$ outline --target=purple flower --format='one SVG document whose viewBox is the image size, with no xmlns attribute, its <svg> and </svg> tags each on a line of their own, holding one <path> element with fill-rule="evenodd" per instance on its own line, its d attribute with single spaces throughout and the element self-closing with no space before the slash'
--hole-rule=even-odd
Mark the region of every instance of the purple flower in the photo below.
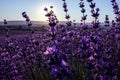
<svg viewBox="0 0 120 80">
<path fill-rule="evenodd" d="M 7 22 L 6 19 L 4 19 L 4 23 L 6 26 Z"/>
<path fill-rule="evenodd" d="M 67 23 L 66 21 L 67 26 L 71 26 L 72 24 L 71 20 L 70 22 L 69 20 Z"/>
<path fill-rule="evenodd" d="M 70 15 L 66 15 L 66 17 L 64 18 L 69 19 L 70 17 Z"/>
<path fill-rule="evenodd" d="M 84 2 L 80 2 L 79 4 L 80 6 L 78 7 L 82 8 L 85 7 Z"/>
<path fill-rule="evenodd" d="M 24 13 L 23 11 L 22 15 L 24 18 L 28 18 L 28 17 L 25 11 Z"/>
<path fill-rule="evenodd" d="M 95 3 L 91 3 L 89 6 L 93 9 L 95 8 Z"/>
<path fill-rule="evenodd" d="M 63 7 L 65 14 L 66 12 L 65 19 L 67 19 L 67 24 L 66 22 L 67 26 L 71 26 L 70 19 L 69 21 L 70 17 L 68 13 L 67 14 L 68 11 L 67 6 L 67 2 L 66 4 L 65 0 L 63 0 Z"/>
<path fill-rule="evenodd" d="M 83 7 L 81 11 L 82 13 L 86 13 L 84 12 L 86 11 Z"/>
<path fill-rule="evenodd" d="M 81 0 L 80 4 L 81 12 L 82 14 L 83 12 L 83 15 L 81 19 L 81 25 L 84 26 L 85 26 L 85 20 L 87 19 L 87 15 L 85 15 L 86 10 L 84 8 L 85 6 L 83 0 Z M 82 21 L 84 21 L 84 25 L 82 25 Z M 86 27 L 86 29 L 87 29 L 87 28 Z"/>
<path fill-rule="evenodd" d="M 117 0 L 111 0 L 113 8 L 114 14 L 116 15 L 115 19 L 116 17 L 116 21 L 119 26 L 120 24 L 120 13 L 118 5 L 116 1 Z"/>
<path fill-rule="evenodd" d="M 106 80 L 106 75 L 104 74 L 102 75 L 100 75 L 100 80 Z"/>
<path fill-rule="evenodd" d="M 48 17 L 48 18 L 50 29 L 49 29 L 53 40 L 55 37 L 56 31 L 55 33 L 56 28 L 55 28 L 57 24 L 58 22 L 59 24 L 59 22 L 55 14 L 54 13 L 53 9 L 52 11 L 53 6 L 51 6 L 51 11 L 50 12 L 46 12 L 48 13 L 44 16 Z M 45 9 L 45 11 L 46 11 L 46 10 Z"/>
<path fill-rule="evenodd" d="M 117 0 L 111 0 L 112 4 L 113 3 Z"/>
<path fill-rule="evenodd" d="M 86 19 L 87 15 L 86 15 L 82 17 L 82 20 L 86 20 L 87 18 Z"/>
<path fill-rule="evenodd" d="M 58 71 L 57 67 L 53 66 L 51 71 L 50 74 L 55 75 L 57 75 Z"/>
<path fill-rule="evenodd" d="M 68 66 L 68 63 L 63 60 L 61 61 L 61 65 L 65 67 Z"/>
<path fill-rule="evenodd" d="M 44 11 L 48 11 L 48 7 L 47 9 L 45 6 Z"/>
<path fill-rule="evenodd" d="M 88 2 L 92 2 L 94 0 L 87 0 Z"/>
<path fill-rule="evenodd" d="M 92 55 L 88 58 L 90 61 L 94 60 L 94 57 Z"/>
<path fill-rule="evenodd" d="M 98 8 L 96 8 L 96 12 L 100 11 L 100 9 Z"/>
<path fill-rule="evenodd" d="M 51 47 L 47 47 L 46 52 L 45 50 L 44 55 L 54 54 L 53 53 L 53 48 Z"/>
<path fill-rule="evenodd" d="M 118 39 L 120 39 L 120 34 L 116 34 L 116 36 L 114 36 Z"/>
<path fill-rule="evenodd" d="M 53 7 L 54 6 L 50 6 L 51 10 Z"/>
<path fill-rule="evenodd" d="M 65 1 L 63 4 L 63 8 L 66 9 L 67 9 L 67 5 Z"/>
</svg>

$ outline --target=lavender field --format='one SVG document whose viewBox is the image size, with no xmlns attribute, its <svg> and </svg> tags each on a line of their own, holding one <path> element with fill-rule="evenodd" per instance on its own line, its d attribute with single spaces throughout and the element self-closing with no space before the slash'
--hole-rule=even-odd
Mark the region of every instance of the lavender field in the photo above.
<svg viewBox="0 0 120 80">
<path fill-rule="evenodd" d="M 109 13 L 105 15 L 104 22 L 99 22 L 99 17 L 102 12 L 100 14 L 100 9 L 95 6 L 99 3 L 95 3 L 94 0 L 81 0 L 78 2 L 81 13 L 81 18 L 79 23 L 74 20 L 71 19 L 72 14 L 71 16 L 69 13 L 67 1 L 69 0 L 62 0 L 63 4 L 62 5 L 65 15 L 65 17 L 66 21 L 62 22 L 57 18 L 57 16 L 54 11 L 54 6 L 47 6 L 42 10 L 45 12 L 44 16 L 48 18 L 47 23 L 43 24 L 42 22 L 37 25 L 36 27 L 35 22 L 31 20 L 29 15 L 25 12 L 21 12 L 21 17 L 26 20 L 21 22 L 23 23 L 21 25 L 20 21 L 18 25 L 17 21 L 13 26 L 13 22 L 10 26 L 10 21 L 7 21 L 7 19 L 4 19 L 0 24 L 0 76 L 0 80 L 120 80 L 120 11 L 119 6 L 117 2 L 117 0 L 109 0 L 110 3 L 113 10 L 113 15 L 115 15 L 115 19 L 111 20 L 109 18 Z M 87 23 L 87 18 L 88 16 L 85 7 L 85 3 L 86 1 L 89 5 L 91 16 L 91 22 Z"/>
</svg>

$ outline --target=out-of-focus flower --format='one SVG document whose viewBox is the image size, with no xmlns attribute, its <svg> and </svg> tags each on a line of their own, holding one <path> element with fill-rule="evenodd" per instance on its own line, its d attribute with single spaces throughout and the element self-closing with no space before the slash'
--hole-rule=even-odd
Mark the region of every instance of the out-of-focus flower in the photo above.
<svg viewBox="0 0 120 80">
<path fill-rule="evenodd" d="M 94 58 L 95 57 L 91 56 L 88 58 L 90 61 L 94 60 Z"/>
<path fill-rule="evenodd" d="M 120 65 L 120 61 L 116 64 Z"/>
<path fill-rule="evenodd" d="M 94 0 L 87 0 L 88 2 L 92 2 Z"/>
<path fill-rule="evenodd" d="M 57 51 L 56 46 L 55 45 L 51 47 L 47 47 L 46 51 L 43 53 L 46 55 L 52 54 Z"/>
<path fill-rule="evenodd" d="M 54 66 L 51 71 L 50 74 L 55 75 L 59 72 L 58 71 L 57 67 Z"/>
<path fill-rule="evenodd" d="M 69 19 L 70 17 L 70 15 L 66 15 L 66 17 L 64 18 Z"/>
<path fill-rule="evenodd" d="M 53 7 L 54 6 L 50 6 L 51 10 Z"/>
<path fill-rule="evenodd" d="M 46 52 L 45 50 L 44 55 L 48 55 L 53 53 L 53 51 L 51 47 L 47 47 Z"/>
<path fill-rule="evenodd" d="M 47 9 L 45 6 L 44 11 L 48 11 L 48 7 Z"/>
<path fill-rule="evenodd" d="M 68 66 L 68 63 L 63 60 L 61 62 L 62 67 L 63 66 Z"/>
<path fill-rule="evenodd" d="M 110 24 L 109 19 L 108 15 L 107 14 L 105 17 L 105 27 L 109 26 L 109 22 Z"/>
<path fill-rule="evenodd" d="M 104 74 L 102 75 L 100 75 L 100 80 L 106 80 L 106 75 Z"/>
<path fill-rule="evenodd" d="M 4 23 L 6 26 L 7 22 L 6 19 L 4 19 Z"/>
<path fill-rule="evenodd" d="M 81 11 L 82 13 L 86 13 L 84 12 L 86 11 L 83 7 Z"/>
<path fill-rule="evenodd" d="M 116 38 L 119 39 L 120 39 L 120 34 L 116 34 Z"/>
</svg>

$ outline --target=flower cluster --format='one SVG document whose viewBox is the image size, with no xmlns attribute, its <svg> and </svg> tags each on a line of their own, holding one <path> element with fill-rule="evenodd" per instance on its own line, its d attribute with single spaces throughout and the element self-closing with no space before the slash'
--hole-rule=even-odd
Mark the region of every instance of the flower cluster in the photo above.
<svg viewBox="0 0 120 80">
<path fill-rule="evenodd" d="M 32 21 L 31 23 L 29 16 L 25 13 L 27 12 L 23 12 L 22 14 L 23 18 L 25 18 L 28 26 L 30 29 L 32 34 L 34 34 L 34 32 L 31 26 L 32 26 Z"/>
<path fill-rule="evenodd" d="M 51 71 L 50 69 L 50 75 L 52 75 L 52 79 L 54 80 L 58 80 L 56 79 L 61 80 L 66 78 L 69 79 L 71 75 L 70 72 L 72 71 L 69 71 L 69 66 L 68 68 L 69 65 L 67 61 L 67 56 L 61 52 L 59 47 L 57 46 L 59 45 L 54 43 L 52 47 L 48 47 L 45 52 L 44 51 L 45 57 L 46 65 L 50 67 Z"/>
<path fill-rule="evenodd" d="M 112 27 L 115 27 L 116 25 L 116 23 L 113 19 L 112 21 Z"/>
<path fill-rule="evenodd" d="M 116 22 L 117 22 L 119 26 L 120 24 L 120 13 L 118 5 L 116 1 L 117 0 L 111 0 L 113 8 L 114 14 L 116 15 L 115 19 L 116 17 Z"/>
<path fill-rule="evenodd" d="M 55 14 L 54 13 L 53 9 L 52 11 L 53 6 L 50 6 L 51 9 L 49 13 L 48 10 L 49 9 L 45 7 L 44 10 L 45 11 L 48 13 L 44 16 L 48 17 L 49 24 L 50 28 L 50 31 L 53 39 L 55 37 L 56 27 L 57 23 L 59 23 L 59 22 Z"/>
<path fill-rule="evenodd" d="M 6 31 L 6 40 L 9 36 L 9 30 L 7 26 L 7 22 L 5 18 L 4 21 L 4 23 Z"/>
<path fill-rule="evenodd" d="M 33 25 L 32 24 L 29 17 L 26 13 L 27 12 L 23 12 L 22 15 L 26 20 L 26 21 L 28 25 L 29 26 Z"/>
<path fill-rule="evenodd" d="M 72 24 L 72 22 L 70 20 L 70 15 L 68 14 L 68 10 L 66 0 L 62 0 L 63 2 L 63 6 L 65 14 L 66 12 L 65 19 L 67 19 L 67 24 L 66 22 L 67 26 L 71 26 Z"/>
<path fill-rule="evenodd" d="M 76 27 L 76 20 L 73 20 L 73 23 L 75 29 Z"/>
<path fill-rule="evenodd" d="M 92 23 L 92 24 L 94 28 L 98 28 L 99 26 L 99 22 L 98 18 L 100 14 L 99 12 L 99 8 L 96 8 L 95 10 L 96 4 L 92 2 L 94 1 L 92 0 L 88 0 L 86 1 L 90 3 L 89 7 L 90 5 L 92 15 L 91 16 L 95 19 Z"/>
<path fill-rule="evenodd" d="M 110 23 L 108 15 L 106 15 L 105 18 L 105 27 L 109 27 L 110 26 L 109 22 Z"/>
<path fill-rule="evenodd" d="M 85 6 L 83 0 L 81 0 L 80 4 L 79 2 L 79 6 L 81 9 L 81 13 L 83 13 L 83 15 L 81 21 L 84 21 L 84 25 L 85 25 L 85 21 L 87 17 L 87 15 L 85 15 L 86 10 L 84 8 Z"/>
</svg>

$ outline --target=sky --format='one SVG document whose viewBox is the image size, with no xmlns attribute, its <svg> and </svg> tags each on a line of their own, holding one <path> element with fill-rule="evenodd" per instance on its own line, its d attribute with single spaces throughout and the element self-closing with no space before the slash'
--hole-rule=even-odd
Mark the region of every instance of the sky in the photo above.
<svg viewBox="0 0 120 80">
<path fill-rule="evenodd" d="M 51 5 L 54 6 L 54 12 L 56 15 L 59 21 L 65 21 L 65 14 L 63 10 L 63 1 L 61 0 L 1 0 L 0 3 L 0 21 L 4 21 L 2 20 L 7 19 L 9 21 L 20 20 L 24 20 L 24 19 L 21 14 L 21 13 L 25 11 L 27 13 L 31 20 L 36 21 L 47 21 L 47 18 L 45 16 L 46 12 L 43 10 L 46 6 L 47 7 L 49 8 Z M 113 11 L 110 0 L 92 0 L 96 3 L 96 7 L 99 8 L 100 8 L 100 14 L 99 19 L 102 23 L 104 21 L 105 15 L 109 15 L 110 20 L 113 20 L 115 16 L 113 12 Z M 80 22 L 82 14 L 81 11 L 80 13 L 81 8 L 79 8 L 79 4 L 80 0 L 66 0 L 66 1 L 68 5 L 68 11 L 69 9 L 68 13 L 70 14 L 71 18 L 71 20 L 77 20 L 75 21 Z M 89 3 L 84 0 L 85 4 L 86 14 L 88 15 L 87 20 L 87 22 L 90 22 L 94 19 L 91 16 L 90 10 L 91 10 L 89 6 Z M 120 4 L 120 0 L 117 0 L 118 4 Z M 120 5 L 119 6 L 120 8 Z"/>
</svg>

